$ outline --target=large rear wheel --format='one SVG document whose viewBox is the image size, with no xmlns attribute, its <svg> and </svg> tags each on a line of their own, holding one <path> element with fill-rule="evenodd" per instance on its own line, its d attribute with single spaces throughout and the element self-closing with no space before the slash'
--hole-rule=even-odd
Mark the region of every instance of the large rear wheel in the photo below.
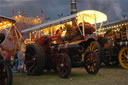
<svg viewBox="0 0 128 85">
<path fill-rule="evenodd" d="M 25 58 L 25 64 L 26 66 L 27 74 L 32 75 L 40 75 L 43 71 L 45 63 L 45 59 L 44 52 L 41 46 L 36 44 L 31 44 L 26 47 Z"/>
<path fill-rule="evenodd" d="M 119 62 L 120 64 L 123 68 L 128 69 L 128 47 L 125 47 L 121 49 L 119 53 L 119 58 L 118 56 Z"/>
<path fill-rule="evenodd" d="M 68 78 L 71 72 L 71 62 L 69 57 L 66 53 L 62 52 L 64 53 L 59 53 L 56 60 L 56 69 L 58 73 L 60 76 L 60 77 L 64 78 Z"/>
<path fill-rule="evenodd" d="M 10 66 L 4 61 L 3 60 L 0 64 L 0 85 L 12 85 L 12 81 L 13 77 L 12 76 L 12 71 Z"/>
</svg>

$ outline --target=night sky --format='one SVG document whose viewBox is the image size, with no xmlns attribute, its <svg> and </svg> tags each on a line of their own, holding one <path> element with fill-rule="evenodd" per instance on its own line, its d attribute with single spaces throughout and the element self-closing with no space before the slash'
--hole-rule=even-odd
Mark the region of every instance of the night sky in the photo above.
<svg viewBox="0 0 128 85">
<path fill-rule="evenodd" d="M 58 15 L 59 14 L 63 13 L 63 17 L 64 16 L 70 15 L 70 1 L 72 0 L 0 0 L 0 15 L 7 16 L 7 17 L 11 17 L 12 15 L 12 9 L 14 9 L 14 15 L 16 15 L 18 11 L 20 11 L 24 10 L 25 14 L 25 16 L 31 16 L 35 17 L 37 16 L 41 16 L 41 11 L 42 9 L 46 17 L 50 17 L 50 20 L 53 20 L 59 18 Z M 122 19 L 122 15 L 128 15 L 127 4 L 128 4 L 128 0 L 75 0 L 77 1 L 77 5 L 78 11 L 87 10 L 96 10 L 106 13 L 108 17 L 108 19 L 110 22 Z"/>
</svg>

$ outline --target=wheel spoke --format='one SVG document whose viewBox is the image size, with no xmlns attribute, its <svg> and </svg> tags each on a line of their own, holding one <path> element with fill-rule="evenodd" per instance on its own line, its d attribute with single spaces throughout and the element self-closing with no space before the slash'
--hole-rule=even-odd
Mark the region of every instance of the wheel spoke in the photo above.
<svg viewBox="0 0 128 85">
<path fill-rule="evenodd" d="M 95 43 L 92 43 L 91 47 L 91 51 L 95 51 L 93 50 L 97 49 Z"/>
<path fill-rule="evenodd" d="M 26 61 L 25 64 L 28 65 L 32 63 L 34 61 L 32 60 L 28 60 L 30 61 Z"/>
<path fill-rule="evenodd" d="M 28 47 L 25 54 L 25 60 L 26 68 L 28 72 L 28 73 L 32 73 L 34 70 L 35 65 L 37 64 L 37 55 L 34 49 L 35 48 L 29 47 Z"/>
<path fill-rule="evenodd" d="M 92 42 L 90 45 L 90 51 L 92 51 L 94 47 Z"/>
<path fill-rule="evenodd" d="M 87 54 L 85 56 L 85 64 L 84 62 L 85 66 L 85 67 L 88 72 L 88 73 L 95 74 L 98 72 L 100 63 L 99 62 L 98 60 L 97 62 L 97 53 L 95 51 L 91 51 L 87 52 Z M 96 50 L 95 47 L 92 49 L 95 50 Z M 93 46 L 95 45 L 91 45 Z M 98 65 L 98 63 L 99 63 L 99 64 Z"/>
<path fill-rule="evenodd" d="M 94 49 L 96 50 L 92 50 L 97 54 L 99 53 L 98 49 Z"/>
<path fill-rule="evenodd" d="M 33 64 L 32 66 L 28 68 L 28 72 L 29 70 L 31 72 L 34 68 L 35 65 Z"/>
<path fill-rule="evenodd" d="M 71 62 L 67 59 L 69 59 L 68 55 L 64 53 L 60 53 L 62 54 L 59 54 L 57 59 L 56 64 L 57 71 L 62 78 L 67 78 L 69 75 L 71 71 Z"/>
<path fill-rule="evenodd" d="M 123 54 L 126 58 L 126 55 L 127 57 L 126 50 L 124 50 Z"/>
<path fill-rule="evenodd" d="M 99 52 L 99 51 L 95 43 L 94 42 L 90 42 L 92 43 L 88 46 L 87 51 L 94 51 L 94 53 L 98 54 Z"/>
</svg>

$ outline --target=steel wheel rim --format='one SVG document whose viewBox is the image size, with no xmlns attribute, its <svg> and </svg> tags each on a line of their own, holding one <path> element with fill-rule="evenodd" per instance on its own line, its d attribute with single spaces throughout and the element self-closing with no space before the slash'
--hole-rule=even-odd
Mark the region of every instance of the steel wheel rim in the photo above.
<svg viewBox="0 0 128 85">
<path fill-rule="evenodd" d="M 119 56 L 119 60 L 120 64 L 123 68 L 128 69 L 128 48 L 123 48 L 120 52 Z"/>
<path fill-rule="evenodd" d="M 0 67 L 1 68 L 0 71 L 0 80 L 2 83 L 0 85 L 8 85 L 9 81 L 8 78 L 9 80 L 9 74 L 7 66 L 5 64 L 1 64 Z"/>
<path fill-rule="evenodd" d="M 35 50 L 32 48 L 27 48 L 25 55 L 25 59 L 26 69 L 28 72 L 33 72 L 35 65 L 36 67 L 37 61 L 37 57 L 35 53 Z"/>
<path fill-rule="evenodd" d="M 68 68 L 66 57 L 65 59 L 64 54 L 62 54 L 58 56 L 57 59 L 57 67 L 56 65 L 58 73 L 63 77 L 64 77 L 67 72 L 67 68 Z"/>
</svg>

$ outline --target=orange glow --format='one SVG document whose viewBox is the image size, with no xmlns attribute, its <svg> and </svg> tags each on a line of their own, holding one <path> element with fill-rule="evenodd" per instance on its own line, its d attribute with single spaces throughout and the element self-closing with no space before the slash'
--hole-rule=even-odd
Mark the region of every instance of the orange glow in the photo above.
<svg viewBox="0 0 128 85">
<path fill-rule="evenodd" d="M 13 24 L 11 22 L 7 21 L 2 21 L 0 24 L 0 30 L 2 30 L 13 26 Z"/>
<path fill-rule="evenodd" d="M 16 20 L 16 22 L 23 22 L 27 24 L 41 24 L 43 20 L 41 18 L 37 17 L 38 18 L 31 17 L 27 17 L 19 15 L 12 18 Z"/>
</svg>

